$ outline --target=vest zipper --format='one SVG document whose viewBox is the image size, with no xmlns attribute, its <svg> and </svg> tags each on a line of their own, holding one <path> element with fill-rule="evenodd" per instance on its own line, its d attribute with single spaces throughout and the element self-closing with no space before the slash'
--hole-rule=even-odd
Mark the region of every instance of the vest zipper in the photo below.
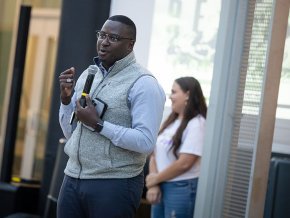
<svg viewBox="0 0 290 218">
<path fill-rule="evenodd" d="M 80 168 L 78 176 L 78 179 L 80 179 L 80 177 L 82 170 L 82 165 L 80 159 L 80 147 L 81 143 L 80 143 L 82 135 L 82 129 L 83 127 L 81 123 L 80 130 L 80 135 L 78 145 L 77 154 L 77 158 Z M 97 86 L 95 90 L 94 91 L 92 96 L 93 96 L 96 90 L 103 82 L 106 77 L 104 77 Z M 98 94 L 107 84 L 104 84 L 97 93 Z"/>
<path fill-rule="evenodd" d="M 97 96 L 99 93 L 107 84 L 105 84 L 101 87 L 97 93 L 96 92 L 99 86 L 103 83 L 105 79 L 108 75 L 107 73 L 107 75 L 102 78 L 102 79 L 96 87 L 92 93 L 91 97 L 93 98 L 93 96 Z"/>
<path fill-rule="evenodd" d="M 77 157 L 80 168 L 79 172 L 78 179 L 80 179 L 80 177 L 82 169 L 82 165 L 80 159 L 80 146 L 81 142 L 80 144 L 82 134 L 82 130 L 83 126 L 81 124 L 80 129 L 80 135 L 78 145 L 77 153 Z"/>
</svg>

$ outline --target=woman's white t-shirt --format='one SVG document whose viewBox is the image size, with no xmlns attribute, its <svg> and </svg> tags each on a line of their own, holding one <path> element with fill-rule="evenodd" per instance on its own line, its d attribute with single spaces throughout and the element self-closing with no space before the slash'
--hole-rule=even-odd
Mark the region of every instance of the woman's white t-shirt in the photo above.
<svg viewBox="0 0 290 218">
<path fill-rule="evenodd" d="M 184 131 L 182 136 L 181 145 L 178 150 L 177 154 L 183 153 L 192 154 L 198 156 L 202 156 L 202 148 L 204 140 L 205 126 L 205 120 L 200 114 L 189 121 Z M 164 170 L 176 160 L 172 149 L 170 150 L 172 143 L 172 138 L 175 133 L 180 125 L 182 120 L 177 119 L 171 124 L 158 136 L 155 149 L 155 159 L 157 167 L 158 173 Z M 174 181 L 185 180 L 195 178 L 199 176 L 200 170 L 200 158 L 194 163 L 191 169 L 184 173 L 168 181 Z"/>
</svg>

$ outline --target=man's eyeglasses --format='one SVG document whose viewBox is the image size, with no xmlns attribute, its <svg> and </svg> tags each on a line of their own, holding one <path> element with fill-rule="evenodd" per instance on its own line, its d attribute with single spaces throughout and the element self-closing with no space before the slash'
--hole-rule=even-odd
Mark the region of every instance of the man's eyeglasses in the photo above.
<svg viewBox="0 0 290 218">
<path fill-rule="evenodd" d="M 122 37 L 116 34 L 112 34 L 106 33 L 102 31 L 96 31 L 96 35 L 97 39 L 102 40 L 106 40 L 104 39 L 108 38 L 108 40 L 110 43 L 114 43 L 119 41 L 123 39 L 133 40 L 135 39 L 130 38 Z"/>
</svg>

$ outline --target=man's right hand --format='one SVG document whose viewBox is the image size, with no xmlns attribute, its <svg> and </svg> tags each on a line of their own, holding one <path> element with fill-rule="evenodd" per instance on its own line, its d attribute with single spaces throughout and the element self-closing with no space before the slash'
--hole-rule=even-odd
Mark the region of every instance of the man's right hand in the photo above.
<svg viewBox="0 0 290 218">
<path fill-rule="evenodd" d="M 71 100 L 73 89 L 75 82 L 74 78 L 75 72 L 75 71 L 74 67 L 71 67 L 60 74 L 59 78 L 60 88 L 60 96 L 62 104 L 67 105 L 71 102 Z"/>
</svg>

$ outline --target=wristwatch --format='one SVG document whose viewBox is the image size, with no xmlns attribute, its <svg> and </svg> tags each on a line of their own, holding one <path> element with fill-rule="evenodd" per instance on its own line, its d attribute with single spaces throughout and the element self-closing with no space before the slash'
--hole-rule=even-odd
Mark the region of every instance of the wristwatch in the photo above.
<svg viewBox="0 0 290 218">
<path fill-rule="evenodd" d="M 100 133 L 103 128 L 103 122 L 101 119 L 100 121 L 96 123 L 94 127 L 94 131 L 99 133 L 99 131 Z"/>
</svg>

